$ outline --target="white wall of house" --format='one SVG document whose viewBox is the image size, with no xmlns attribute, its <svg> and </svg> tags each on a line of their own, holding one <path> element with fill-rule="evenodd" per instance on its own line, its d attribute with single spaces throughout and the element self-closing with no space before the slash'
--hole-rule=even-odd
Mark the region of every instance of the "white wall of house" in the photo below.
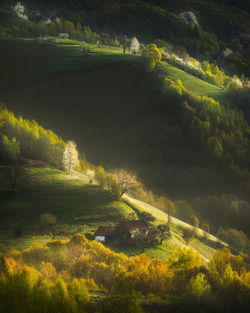
<svg viewBox="0 0 250 313">
<path fill-rule="evenodd" d="M 95 236 L 95 240 L 101 242 L 105 242 L 105 236 Z"/>
</svg>

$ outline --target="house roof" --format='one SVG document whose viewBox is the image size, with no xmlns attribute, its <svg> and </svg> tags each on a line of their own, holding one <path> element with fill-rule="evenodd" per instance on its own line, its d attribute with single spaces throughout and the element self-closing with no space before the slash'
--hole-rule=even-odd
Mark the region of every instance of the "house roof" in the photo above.
<svg viewBox="0 0 250 313">
<path fill-rule="evenodd" d="M 141 229 L 147 229 L 148 227 L 148 223 L 144 220 L 124 220 L 120 222 L 120 224 L 125 225 L 128 230 Z"/>
<path fill-rule="evenodd" d="M 94 235 L 97 236 L 108 236 L 112 234 L 114 232 L 115 228 L 114 226 L 99 226 Z"/>
</svg>

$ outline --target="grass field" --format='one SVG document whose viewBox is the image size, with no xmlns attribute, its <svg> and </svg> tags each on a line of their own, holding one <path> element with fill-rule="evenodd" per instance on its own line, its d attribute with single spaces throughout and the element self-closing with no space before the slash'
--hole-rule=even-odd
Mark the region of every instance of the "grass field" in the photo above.
<svg viewBox="0 0 250 313">
<path fill-rule="evenodd" d="M 215 86 L 196 77 L 188 73 L 169 64 L 165 62 L 161 62 L 160 67 L 162 73 L 166 76 L 175 81 L 178 79 L 182 81 L 184 87 L 191 93 L 197 94 L 201 96 L 206 96 L 211 97 L 217 100 L 219 100 L 223 99 L 224 93 L 222 89 Z"/>
<path fill-rule="evenodd" d="M 0 242 L 12 246 L 16 249 L 21 250 L 28 247 L 33 241 L 38 241 L 43 243 L 49 240 L 49 236 L 42 236 L 38 230 L 40 216 L 44 213 L 51 213 L 56 216 L 59 224 L 67 224 L 69 227 L 69 235 L 80 232 L 86 234 L 93 235 L 98 226 L 103 225 L 115 225 L 122 219 L 129 219 L 132 215 L 137 216 L 138 212 L 148 211 L 156 218 L 155 225 L 167 222 L 167 215 L 163 212 L 141 201 L 126 196 L 121 200 L 117 200 L 108 192 L 99 188 L 96 184 L 88 182 L 88 178 L 83 174 L 76 172 L 71 176 L 62 171 L 45 165 L 46 166 L 28 166 L 25 168 L 26 174 L 20 180 L 18 184 L 18 189 L 16 193 L 8 192 L 9 189 L 3 174 L 3 165 L 0 169 L 0 189 L 1 197 L 0 220 Z M 205 259 L 209 259 L 214 253 L 213 243 L 219 240 L 210 235 L 207 244 L 202 243 L 202 239 L 203 231 L 199 230 L 199 236 L 188 245 L 182 237 L 182 232 L 180 226 L 189 228 L 192 226 L 174 218 L 173 217 L 172 236 L 170 239 L 163 241 L 163 244 L 152 248 L 146 248 L 144 253 L 151 257 L 158 257 L 164 259 L 168 256 L 174 246 L 190 246 L 201 253 Z M 144 252 L 140 248 L 116 248 L 116 251 L 124 252 L 129 255 L 133 255 Z M 14 238 L 14 231 L 16 227 L 21 227 L 24 232 L 24 236 L 20 238 Z"/>
<path fill-rule="evenodd" d="M 72 40 L 63 40 L 56 38 L 48 37 L 48 40 L 41 42 L 31 39 L 22 39 L 10 40 L 0 39 L 0 54 L 1 58 L 0 62 L 1 70 L 4 75 L 1 80 L 0 88 L 0 92 L 4 92 L 7 90 L 12 90 L 16 88 L 22 88 L 31 84 L 63 74 L 66 74 L 73 70 L 74 71 L 84 68 L 85 69 L 93 68 L 98 69 L 98 67 L 109 66 L 117 63 L 130 62 L 136 59 L 136 56 L 129 54 L 123 55 L 120 48 L 91 45 L 89 45 L 90 51 L 90 55 L 84 58 L 81 54 L 81 50 L 79 42 Z"/>
</svg>

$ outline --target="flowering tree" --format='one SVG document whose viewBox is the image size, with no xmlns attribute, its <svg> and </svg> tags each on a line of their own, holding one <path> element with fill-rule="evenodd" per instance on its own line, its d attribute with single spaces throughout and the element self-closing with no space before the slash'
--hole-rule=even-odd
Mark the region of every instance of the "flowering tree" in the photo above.
<svg viewBox="0 0 250 313">
<path fill-rule="evenodd" d="M 115 172 L 115 176 L 116 182 L 118 185 L 120 189 L 120 198 L 126 193 L 129 191 L 131 191 L 142 187 L 142 185 L 141 183 L 137 181 L 137 178 L 135 174 L 130 173 L 124 169 L 120 169 Z"/>
<path fill-rule="evenodd" d="M 78 153 L 77 148 L 75 142 L 71 141 L 68 141 L 65 146 L 63 154 L 62 164 L 65 170 L 71 175 L 73 170 L 77 168 L 79 163 L 78 157 Z"/>
<path fill-rule="evenodd" d="M 27 20 L 29 18 L 24 14 L 25 8 L 20 2 L 17 2 L 15 6 L 13 8 L 14 13 L 19 17 Z"/>
<path fill-rule="evenodd" d="M 130 45 L 130 49 L 132 52 L 133 53 L 137 53 L 140 49 L 140 44 L 137 38 L 135 37 L 134 36 L 131 40 Z"/>
</svg>

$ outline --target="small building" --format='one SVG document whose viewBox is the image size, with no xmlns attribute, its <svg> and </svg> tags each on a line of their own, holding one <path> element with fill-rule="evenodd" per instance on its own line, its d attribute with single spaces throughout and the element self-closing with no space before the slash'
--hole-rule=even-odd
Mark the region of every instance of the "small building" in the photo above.
<svg viewBox="0 0 250 313">
<path fill-rule="evenodd" d="M 141 234 L 147 235 L 149 230 L 149 228 L 148 223 L 144 220 L 121 220 L 116 227 L 112 226 L 99 226 L 97 230 L 94 235 L 95 236 L 95 240 L 101 242 L 109 241 L 111 239 L 114 241 L 126 241 L 133 238 L 140 233 Z"/>
<path fill-rule="evenodd" d="M 117 228 L 120 225 L 124 226 L 128 231 L 130 235 L 131 239 L 132 238 L 139 232 L 140 232 L 146 235 L 148 234 L 149 228 L 148 223 L 144 220 L 123 220 L 118 224 Z"/>
<path fill-rule="evenodd" d="M 95 236 L 95 240 L 100 242 L 104 242 L 108 240 L 111 236 L 115 230 L 116 227 L 112 226 L 99 226 L 97 230 L 94 235 Z"/>
</svg>

